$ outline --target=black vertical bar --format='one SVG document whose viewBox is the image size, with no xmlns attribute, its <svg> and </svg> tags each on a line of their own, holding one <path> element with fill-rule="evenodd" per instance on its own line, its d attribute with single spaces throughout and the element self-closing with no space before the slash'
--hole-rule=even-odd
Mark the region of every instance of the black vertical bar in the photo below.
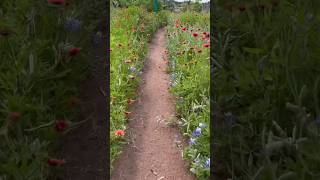
<svg viewBox="0 0 320 180">
<path fill-rule="evenodd" d="M 106 75 L 105 73 L 106 79 L 106 101 L 105 99 L 106 105 L 106 109 L 106 132 L 105 145 L 107 157 L 106 168 L 107 172 L 108 171 L 106 179 L 110 179 L 110 132 L 110 1 L 108 0 L 106 0 L 106 5 L 107 11 L 105 19 L 105 23 L 106 27 L 105 29 L 106 37 L 105 39 L 106 41 L 104 49 L 106 60 L 106 67 L 105 65 L 106 71 Z"/>
<path fill-rule="evenodd" d="M 214 2 L 209 1 L 210 5 L 210 179 L 216 179 L 214 178 L 213 163 L 214 158 L 213 149 L 214 147 L 213 126 L 214 117 L 213 112 L 213 91 L 214 69 L 213 60 L 212 62 L 213 56 L 213 48 L 212 43 L 214 42 L 213 39 L 214 31 L 213 26 L 214 6 L 213 8 Z"/>
</svg>

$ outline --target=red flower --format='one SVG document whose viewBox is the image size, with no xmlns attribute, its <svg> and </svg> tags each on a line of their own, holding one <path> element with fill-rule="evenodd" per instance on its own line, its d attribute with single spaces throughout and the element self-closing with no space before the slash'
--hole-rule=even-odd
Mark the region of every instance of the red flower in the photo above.
<svg viewBox="0 0 320 180">
<path fill-rule="evenodd" d="M 9 115 L 9 119 L 13 121 L 17 121 L 21 116 L 22 115 L 18 112 L 11 112 Z"/>
<path fill-rule="evenodd" d="M 128 118 L 131 113 L 132 112 L 126 112 L 124 113 L 126 118 Z"/>
<path fill-rule="evenodd" d="M 182 31 L 186 31 L 187 29 L 185 26 L 183 29 L 182 27 Z"/>
<path fill-rule="evenodd" d="M 241 5 L 239 8 L 240 11 L 243 12 L 247 9 L 246 8 L 245 6 Z"/>
<path fill-rule="evenodd" d="M 125 60 L 124 62 L 125 64 L 129 64 L 133 61 L 129 60 Z"/>
<path fill-rule="evenodd" d="M 207 47 L 206 48 L 210 47 L 210 46 L 209 42 L 208 44 L 203 44 L 203 47 Z"/>
<path fill-rule="evenodd" d="M 70 48 L 69 51 L 68 51 L 70 56 L 73 56 L 77 54 L 81 51 L 81 48 Z"/>
<path fill-rule="evenodd" d="M 198 35 L 198 33 L 193 33 L 192 35 L 195 37 L 199 36 Z"/>
<path fill-rule="evenodd" d="M 11 34 L 13 32 L 11 30 L 5 29 L 0 29 L 0 35 L 3 36 L 7 36 Z"/>
<path fill-rule="evenodd" d="M 128 79 L 134 80 L 135 78 L 135 76 L 131 75 L 127 76 L 130 78 Z"/>
<path fill-rule="evenodd" d="M 130 99 L 127 101 L 129 105 L 135 102 L 137 100 Z"/>
<path fill-rule="evenodd" d="M 65 4 L 65 0 L 48 0 L 48 3 L 56 5 L 61 5 Z"/>
<path fill-rule="evenodd" d="M 116 130 L 115 134 L 118 136 L 124 136 L 125 132 L 122 130 Z"/>
<path fill-rule="evenodd" d="M 48 159 L 47 163 L 48 163 L 49 166 L 60 166 L 66 163 L 64 159 L 60 160 L 61 159 Z"/>
<path fill-rule="evenodd" d="M 65 131 L 69 126 L 67 122 L 63 119 L 64 120 L 57 120 L 55 126 L 56 131 L 61 132 Z"/>
</svg>

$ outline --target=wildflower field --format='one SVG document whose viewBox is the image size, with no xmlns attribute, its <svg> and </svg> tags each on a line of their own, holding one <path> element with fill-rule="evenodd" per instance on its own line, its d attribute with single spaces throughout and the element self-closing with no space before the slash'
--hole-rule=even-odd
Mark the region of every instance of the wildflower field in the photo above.
<svg viewBox="0 0 320 180">
<path fill-rule="evenodd" d="M 166 72 L 170 74 L 170 92 L 174 97 L 176 102 L 175 106 L 177 113 L 174 123 L 178 126 L 185 139 L 187 144 L 183 151 L 183 159 L 187 161 L 189 173 L 195 174 L 198 179 L 209 179 L 210 165 L 210 156 L 209 137 L 210 139 L 209 100 L 210 64 L 209 56 L 210 50 L 210 30 L 209 13 L 190 11 L 179 13 L 174 13 L 166 10 L 162 10 L 156 13 L 148 11 L 148 8 L 131 5 L 127 8 L 111 8 L 111 33 L 110 66 L 111 112 L 110 116 L 111 160 L 112 165 L 115 160 L 120 156 L 125 145 L 131 143 L 131 134 L 128 135 L 129 130 L 128 123 L 132 113 L 128 108 L 137 102 L 138 96 L 136 93 L 138 86 L 142 82 L 140 78 L 148 50 L 148 46 L 157 31 L 162 28 L 166 29 L 166 50 L 163 54 L 163 62 L 169 65 Z"/>
<path fill-rule="evenodd" d="M 190 171 L 196 174 L 199 179 L 209 179 L 210 157 L 210 143 L 209 145 L 210 131 L 209 127 L 210 125 L 209 112 L 210 108 L 209 103 L 210 63 L 209 57 L 210 49 L 210 44 L 209 13 L 186 12 L 179 14 L 171 14 L 167 31 L 168 43 L 167 47 L 168 51 L 169 70 L 171 79 L 171 90 L 177 99 L 176 103 L 176 107 L 178 114 L 178 123 L 183 133 L 188 139 L 189 146 L 184 150 L 184 156 L 190 163 Z"/>
<path fill-rule="evenodd" d="M 213 153 L 215 158 L 213 170 L 221 179 L 270 179 L 315 180 L 320 178 L 320 162 L 319 117 L 320 79 L 319 42 L 319 9 L 320 1 L 288 0 L 271 0 L 269 1 L 215 1 L 215 15 L 212 27 L 215 34 L 213 38 L 214 44 L 212 61 L 214 65 L 213 86 L 213 99 L 214 103 L 213 112 L 214 125 L 213 134 L 214 144 Z"/>
<path fill-rule="evenodd" d="M 93 51 L 95 47 L 102 45 L 102 32 L 99 32 L 98 26 L 102 18 L 100 13 L 104 12 L 104 1 L 91 1 L 87 0 L 79 1 L 50 0 L 46 1 L 21 0 L 0 0 L 0 7 L 0 163 L 0 179 L 12 179 L 16 180 L 29 179 L 47 179 L 51 173 L 61 169 L 55 166 L 62 166 L 69 161 L 62 157 L 55 157 L 53 152 L 57 148 L 53 145 L 53 141 L 61 139 L 63 135 L 80 123 L 77 117 L 80 111 L 79 106 L 82 102 L 79 98 L 79 86 L 81 81 L 85 79 L 95 64 Z"/>
</svg>

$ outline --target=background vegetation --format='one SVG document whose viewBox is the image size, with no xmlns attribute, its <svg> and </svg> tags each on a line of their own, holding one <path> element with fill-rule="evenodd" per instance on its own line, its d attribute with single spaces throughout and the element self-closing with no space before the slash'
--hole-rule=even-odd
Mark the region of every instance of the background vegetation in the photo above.
<svg viewBox="0 0 320 180">
<path fill-rule="evenodd" d="M 102 35 L 98 28 L 104 9 L 104 1 L 91 1 L 87 0 L 69 3 L 64 1 L 53 3 L 53 1 L 13 0 L 1 0 L 0 5 L 0 124 L 0 179 L 12 179 L 16 180 L 33 179 L 47 179 L 50 170 L 49 166 L 55 166 L 65 164 L 63 157 L 49 157 L 49 153 L 55 149 L 52 142 L 62 136 L 78 123 L 77 115 L 79 111 L 79 82 L 84 79 L 95 65 L 95 60 L 93 52 L 94 47 L 101 45 Z"/>
<path fill-rule="evenodd" d="M 213 169 L 221 178 L 244 179 L 270 179 L 311 180 L 320 178 L 319 169 L 320 165 L 319 116 L 319 83 L 320 79 L 319 48 L 319 1 L 312 0 L 308 1 L 299 0 L 233 1 L 219 1 L 214 1 L 215 14 L 213 26 L 214 36 L 214 50 L 212 60 L 214 67 L 214 73 L 213 77 L 214 125 L 213 133 L 215 146 L 213 150 L 215 159 Z"/>
</svg>

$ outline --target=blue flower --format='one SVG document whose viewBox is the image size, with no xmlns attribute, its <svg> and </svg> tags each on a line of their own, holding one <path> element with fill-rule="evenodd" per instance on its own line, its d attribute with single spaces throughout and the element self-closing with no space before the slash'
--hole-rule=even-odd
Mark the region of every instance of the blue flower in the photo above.
<svg viewBox="0 0 320 180">
<path fill-rule="evenodd" d="M 190 147 L 191 146 L 196 144 L 196 139 L 192 138 L 190 138 L 189 143 Z"/>
<path fill-rule="evenodd" d="M 210 168 L 210 158 L 208 158 L 205 163 L 205 168 Z"/>
<path fill-rule="evenodd" d="M 201 135 L 201 128 L 196 128 L 193 133 L 193 136 L 197 137 Z"/>
<path fill-rule="evenodd" d="M 173 80 L 174 81 L 176 79 L 177 75 L 178 74 L 174 73 L 170 75 L 172 81 Z"/>
<path fill-rule="evenodd" d="M 77 19 L 73 18 L 69 18 L 65 21 L 64 26 L 66 30 L 67 28 L 67 30 L 72 32 L 77 31 L 79 30 L 81 26 L 81 22 Z"/>
<path fill-rule="evenodd" d="M 206 124 L 204 123 L 199 123 L 199 127 L 201 128 L 205 128 L 206 126 Z"/>
<path fill-rule="evenodd" d="M 171 87 L 175 87 L 178 83 L 177 81 L 170 81 L 170 85 Z"/>
<path fill-rule="evenodd" d="M 132 73 L 136 71 L 136 68 L 132 66 L 131 65 L 130 70 Z"/>
</svg>

